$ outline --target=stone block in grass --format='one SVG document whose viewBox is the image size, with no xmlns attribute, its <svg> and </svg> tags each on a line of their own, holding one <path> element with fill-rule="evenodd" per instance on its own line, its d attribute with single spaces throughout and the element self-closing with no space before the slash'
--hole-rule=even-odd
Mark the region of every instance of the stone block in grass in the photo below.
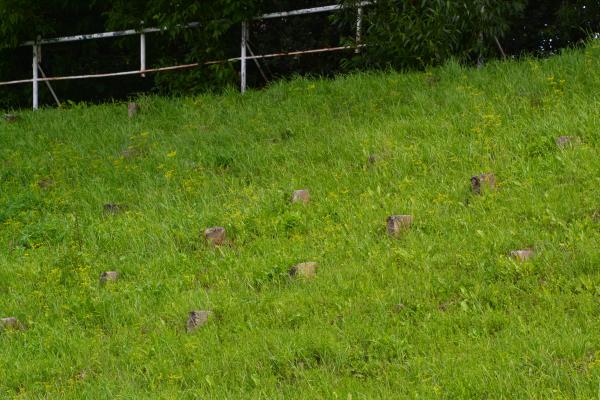
<svg viewBox="0 0 600 400">
<path fill-rule="evenodd" d="M 218 227 L 212 227 L 205 229 L 204 234 L 206 241 L 210 244 L 214 246 L 220 246 L 224 244 L 226 236 L 226 231 L 224 227 L 216 226 Z"/>
<path fill-rule="evenodd" d="M 109 282 L 115 282 L 117 281 L 119 277 L 119 273 L 116 271 L 105 271 L 107 272 L 102 272 L 100 276 L 100 282 L 101 284 L 105 284 Z"/>
<path fill-rule="evenodd" d="M 394 237 L 398 237 L 402 233 L 408 230 L 411 226 L 413 222 L 413 215 L 392 215 L 387 218 L 386 226 L 388 235 Z"/>
<path fill-rule="evenodd" d="M 52 188 L 55 184 L 54 180 L 50 178 L 45 178 L 38 181 L 38 187 L 41 189 L 46 190 Z"/>
<path fill-rule="evenodd" d="M 400 303 L 393 305 L 393 310 L 395 313 L 399 313 L 405 310 L 406 308 L 405 304 L 401 303 Z"/>
<path fill-rule="evenodd" d="M 128 116 L 129 118 L 133 118 L 139 112 L 140 108 L 139 104 L 138 104 L 134 102 L 130 102 L 129 104 L 128 102 Z"/>
<path fill-rule="evenodd" d="M 473 193 L 478 195 L 483 194 L 489 191 L 493 191 L 496 186 L 496 176 L 492 173 L 485 173 L 478 175 L 471 177 L 471 188 Z"/>
<path fill-rule="evenodd" d="M 441 80 L 442 79 L 438 76 L 432 75 L 427 75 L 425 81 L 431 86 L 436 86 Z"/>
<path fill-rule="evenodd" d="M 296 203 L 307 204 L 310 200 L 310 194 L 308 190 L 306 189 L 302 189 L 300 190 L 295 190 L 292 194 L 291 201 L 292 203 Z"/>
<path fill-rule="evenodd" d="M 7 123 L 14 123 L 18 121 L 19 119 L 19 117 L 17 115 L 13 114 L 5 114 L 4 113 L 3 118 Z"/>
<path fill-rule="evenodd" d="M 579 137 L 575 136 L 560 136 L 555 139 L 556 146 L 560 148 L 560 149 L 564 149 L 568 148 L 573 147 L 581 143 L 581 141 Z"/>
<path fill-rule="evenodd" d="M 515 250 L 510 252 L 509 254 L 511 258 L 518 262 L 524 262 L 528 261 L 534 257 L 535 253 L 533 249 L 522 249 L 520 250 Z"/>
<path fill-rule="evenodd" d="M 126 159 L 132 159 L 140 156 L 142 153 L 138 148 L 134 147 L 128 147 L 121 152 L 121 156 Z"/>
<path fill-rule="evenodd" d="M 17 318 L 13 317 L 6 317 L 4 318 L 0 318 L 0 331 L 5 330 L 23 330 L 26 328 L 25 327 Z"/>
<path fill-rule="evenodd" d="M 80 381 L 81 381 L 85 380 L 88 376 L 89 375 L 87 370 L 81 370 L 83 371 L 79 371 L 75 376 L 76 379 Z"/>
<path fill-rule="evenodd" d="M 295 265 L 289 269 L 289 275 L 293 277 L 311 278 L 315 277 L 319 266 L 317 262 L 305 262 Z"/>
<path fill-rule="evenodd" d="M 208 321 L 212 314 L 212 311 L 204 310 L 195 310 L 190 312 L 188 318 L 186 326 L 188 332 L 192 332 L 205 325 Z"/>
<path fill-rule="evenodd" d="M 127 210 L 128 207 L 126 205 L 120 204 L 111 203 L 107 203 L 103 205 L 103 210 L 105 214 L 118 214 Z"/>
</svg>

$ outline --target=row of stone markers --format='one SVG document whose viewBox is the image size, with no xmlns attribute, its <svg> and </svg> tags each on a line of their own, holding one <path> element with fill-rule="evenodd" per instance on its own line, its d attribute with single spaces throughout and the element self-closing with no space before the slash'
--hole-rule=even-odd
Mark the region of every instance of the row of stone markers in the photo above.
<svg viewBox="0 0 600 400">
<path fill-rule="evenodd" d="M 412 215 L 390 215 L 386 221 L 386 230 L 388 235 L 392 237 L 399 237 L 411 227 L 414 219 Z M 482 195 L 496 189 L 496 176 L 492 173 L 483 173 L 470 178 L 471 190 L 476 195 Z M 213 311 L 208 310 L 196 310 L 190 312 L 187 323 L 187 331 L 191 332 L 207 323 Z M 304 262 L 296 265 L 290 268 L 289 275 L 293 277 L 297 277 L 311 278 L 315 276 L 319 265 L 315 262 Z M 206 241 L 213 246 L 220 246 L 226 243 L 226 231 L 224 227 L 209 227 L 204 232 L 204 236 Z M 525 262 L 531 259 L 535 254 L 534 249 L 528 248 L 529 249 L 513 250 L 508 255 L 517 262 Z M 310 195 L 307 189 L 293 191 L 291 198 L 291 203 L 297 203 L 308 204 L 310 200 Z M 570 136 L 560 136 L 556 141 L 556 145 L 562 149 L 580 143 L 579 138 Z M 371 164 L 376 163 L 376 156 L 370 155 L 367 161 Z"/>
<path fill-rule="evenodd" d="M 397 238 L 410 229 L 414 219 L 412 215 L 390 215 L 386 221 L 386 231 L 389 236 Z M 496 189 L 496 176 L 492 173 L 484 173 L 470 177 L 472 194 L 483 195 Z M 289 270 L 290 277 L 309 279 L 315 277 L 319 266 L 317 262 L 305 262 L 292 266 Z M 225 227 L 217 226 L 204 229 L 203 235 L 206 242 L 213 247 L 219 247 L 227 244 Z M 193 331 L 207 323 L 213 314 L 211 310 L 194 310 L 189 313 L 186 326 L 188 333 Z M 534 257 L 535 251 L 530 248 L 511 251 L 508 256 L 517 262 L 526 262 Z M 15 317 L 0 318 L 0 331 L 5 329 L 24 330 L 25 326 Z M 306 205 L 310 202 L 310 192 L 306 189 L 293 191 L 290 202 Z M 564 149 L 582 143 L 578 137 L 570 136 L 561 136 L 556 139 L 556 144 L 559 148 Z M 100 276 L 100 284 L 105 285 L 118 280 L 120 274 L 116 271 L 105 271 Z M 104 213 L 118 213 L 127 209 L 125 205 L 110 204 L 103 205 Z M 129 107 L 130 117 L 134 116 L 140 106 L 131 106 L 132 102 Z M 376 162 L 376 156 L 369 156 L 368 163 Z"/>
<path fill-rule="evenodd" d="M 319 266 L 318 262 L 304 262 L 295 265 L 290 268 L 288 272 L 290 276 L 299 278 L 308 279 L 315 277 Z M 225 227 L 217 226 L 204 229 L 204 237 L 207 243 L 214 247 L 218 247 L 227 244 Z M 186 327 L 188 332 L 191 332 L 206 324 L 213 312 L 209 310 L 194 310 L 189 313 Z M 293 191 L 291 198 L 291 203 L 297 203 L 305 205 L 309 203 L 310 199 L 310 192 L 306 189 Z"/>
</svg>

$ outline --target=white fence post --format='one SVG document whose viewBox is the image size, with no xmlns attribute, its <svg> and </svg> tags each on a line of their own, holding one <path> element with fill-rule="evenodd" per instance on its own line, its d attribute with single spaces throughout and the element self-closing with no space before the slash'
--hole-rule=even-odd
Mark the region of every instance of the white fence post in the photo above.
<svg viewBox="0 0 600 400">
<path fill-rule="evenodd" d="M 38 83 L 38 46 L 37 41 L 33 45 L 33 57 L 32 64 L 33 78 L 32 82 L 33 96 L 33 110 L 37 110 L 39 107 L 38 88 L 39 90 Z"/>
<path fill-rule="evenodd" d="M 359 53 L 360 51 L 360 46 L 362 38 L 362 31 L 361 33 L 362 25 L 363 9 L 360 5 L 357 9 L 356 33 L 356 44 L 357 48 L 355 49 L 355 53 Z"/>
<path fill-rule="evenodd" d="M 241 77 L 241 93 L 245 93 L 247 84 L 246 80 L 247 70 L 246 65 L 247 51 L 248 29 L 247 21 L 242 21 L 241 44 L 241 55 L 240 59 L 241 65 L 240 71 Z"/>
<path fill-rule="evenodd" d="M 140 68 L 141 76 L 144 77 L 146 76 L 144 72 L 145 72 L 146 68 L 146 45 L 145 34 L 142 32 L 140 35 Z"/>
</svg>

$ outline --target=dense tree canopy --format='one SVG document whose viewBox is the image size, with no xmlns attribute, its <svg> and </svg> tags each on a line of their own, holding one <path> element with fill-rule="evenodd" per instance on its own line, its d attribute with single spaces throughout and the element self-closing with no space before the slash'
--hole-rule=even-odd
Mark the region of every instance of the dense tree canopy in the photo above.
<svg viewBox="0 0 600 400">
<path fill-rule="evenodd" d="M 363 41 L 369 45 L 361 52 L 269 60 L 262 65 L 268 79 L 295 73 L 311 73 L 328 74 L 350 68 L 418 68 L 443 62 L 451 56 L 467 62 L 479 61 L 500 55 L 499 43 L 509 54 L 518 54 L 524 51 L 545 54 L 554 52 L 558 48 L 575 44 L 591 32 L 597 32 L 600 21 L 600 0 L 550 0 L 542 2 L 523 0 L 500 1 L 494 0 L 380 0 L 365 9 Z M 170 27 L 165 33 L 148 36 L 149 65 L 156 66 L 226 58 L 239 54 L 240 23 L 261 12 L 285 10 L 329 4 L 330 0 L 212 0 L 208 1 L 186 0 L 110 0 L 106 1 L 54 0 L 0 0 L 0 80 L 27 78 L 31 69 L 31 48 L 18 47 L 20 43 L 40 37 L 49 37 L 151 26 Z M 91 100 L 128 97 L 138 91 L 159 91 L 165 93 L 187 93 L 220 88 L 237 81 L 236 64 L 225 64 L 185 72 L 153 75 L 144 79 L 128 78 L 56 83 L 61 97 L 76 100 Z M 339 14 L 296 17 L 252 23 L 250 44 L 257 53 L 330 46 L 353 42 L 356 10 L 350 9 Z M 103 72 L 138 68 L 137 37 L 123 38 L 48 46 L 44 49 L 42 63 L 48 75 Z M 30 96 L 30 87 L 1 88 L 0 107 L 25 104 Z M 252 69 L 249 82 L 254 85 L 265 84 L 261 75 Z M 177 25 L 192 21 L 200 22 L 200 28 L 182 29 Z M 42 93 L 42 101 L 51 101 L 47 93 Z M 357 0 L 345 0 L 350 5 Z"/>
</svg>

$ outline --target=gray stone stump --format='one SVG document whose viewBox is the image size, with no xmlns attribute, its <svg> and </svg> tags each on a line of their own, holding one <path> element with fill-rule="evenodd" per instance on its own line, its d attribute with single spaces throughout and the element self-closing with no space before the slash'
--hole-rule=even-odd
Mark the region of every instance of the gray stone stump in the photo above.
<svg viewBox="0 0 600 400">
<path fill-rule="evenodd" d="M 119 273 L 116 271 L 105 271 L 107 272 L 102 272 L 99 279 L 101 284 L 105 284 L 109 282 L 115 282 L 117 281 L 119 277 Z"/>
<path fill-rule="evenodd" d="M 186 326 L 188 332 L 192 332 L 203 326 L 208 322 L 209 318 L 212 314 L 212 311 L 204 310 L 195 310 L 190 312 L 188 318 Z"/>
<path fill-rule="evenodd" d="M 317 262 L 305 262 L 293 266 L 289 271 L 289 275 L 293 277 L 310 278 L 315 277 L 319 266 Z"/>
<path fill-rule="evenodd" d="M 205 240 L 210 244 L 214 246 L 220 246 L 224 244 L 226 236 L 226 231 L 224 227 L 212 227 L 205 229 L 204 234 Z"/>
<path fill-rule="evenodd" d="M 556 138 L 555 142 L 557 146 L 561 149 L 565 149 L 571 147 L 573 147 L 581 143 L 581 141 L 579 137 L 575 136 L 560 136 Z"/>
<path fill-rule="evenodd" d="M 413 215 L 392 215 L 387 218 L 386 226 L 388 235 L 394 237 L 398 237 L 402 233 L 408 230 L 411 226 L 413 222 Z"/>
<path fill-rule="evenodd" d="M 485 173 L 471 177 L 471 186 L 473 193 L 479 195 L 489 191 L 493 191 L 496 186 L 496 178 L 494 174 L 490 173 Z"/>
<path fill-rule="evenodd" d="M 5 330 L 24 330 L 25 328 L 24 326 L 17 318 L 13 317 L 7 317 L 5 318 L 0 318 L 0 331 Z"/>
<path fill-rule="evenodd" d="M 515 260 L 515 261 L 520 262 L 524 262 L 528 261 L 534 257 L 535 253 L 533 249 L 524 249 L 520 250 L 515 250 L 510 252 L 509 256 Z"/>
<path fill-rule="evenodd" d="M 19 118 L 17 115 L 13 114 L 4 114 L 3 116 L 4 120 L 8 123 L 13 123 L 17 122 Z"/>
<path fill-rule="evenodd" d="M 129 118 L 133 118 L 139 111 L 140 110 L 140 106 L 136 103 L 135 102 L 132 102 L 128 103 L 128 116 Z"/>
<path fill-rule="evenodd" d="M 302 190 L 297 190 L 292 193 L 291 202 L 294 203 L 298 203 L 307 204 L 310 200 L 310 195 L 308 190 L 306 189 L 300 189 Z"/>
</svg>

